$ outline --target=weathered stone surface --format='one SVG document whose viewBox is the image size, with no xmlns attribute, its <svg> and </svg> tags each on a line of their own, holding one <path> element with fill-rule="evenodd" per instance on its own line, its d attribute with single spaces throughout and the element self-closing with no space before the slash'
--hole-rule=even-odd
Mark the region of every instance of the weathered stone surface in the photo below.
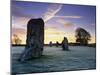
<svg viewBox="0 0 100 75">
<path fill-rule="evenodd" d="M 69 50 L 68 45 L 68 40 L 65 36 L 62 42 L 62 46 L 63 50 Z"/>
<path fill-rule="evenodd" d="M 26 46 L 25 50 L 22 55 L 21 58 L 21 60 L 25 60 L 33 58 L 37 58 L 41 56 L 43 51 L 44 39 L 44 21 L 40 18 L 38 19 L 33 19 L 29 20 L 27 27 L 27 33 Z"/>
</svg>

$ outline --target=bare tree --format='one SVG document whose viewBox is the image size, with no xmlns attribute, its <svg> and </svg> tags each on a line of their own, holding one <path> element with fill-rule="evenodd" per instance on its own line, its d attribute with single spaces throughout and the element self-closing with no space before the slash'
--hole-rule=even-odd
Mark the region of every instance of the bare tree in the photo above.
<svg viewBox="0 0 100 75">
<path fill-rule="evenodd" d="M 13 40 L 16 45 L 17 45 L 21 44 L 22 40 L 18 37 L 19 36 L 15 34 L 13 35 L 14 39 Z"/>
</svg>

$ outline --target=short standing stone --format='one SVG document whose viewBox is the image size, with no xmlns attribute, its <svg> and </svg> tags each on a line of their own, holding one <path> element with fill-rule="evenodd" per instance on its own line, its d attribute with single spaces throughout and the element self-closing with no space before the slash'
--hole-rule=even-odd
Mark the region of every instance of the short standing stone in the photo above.
<svg viewBox="0 0 100 75">
<path fill-rule="evenodd" d="M 68 45 L 68 41 L 66 37 L 65 36 L 62 42 L 62 46 L 63 50 L 69 50 Z"/>
<path fill-rule="evenodd" d="M 44 39 L 44 21 L 40 18 L 38 19 L 33 19 L 29 20 L 27 27 L 27 33 L 26 46 L 25 50 L 21 56 L 21 59 L 22 61 L 33 58 L 37 58 L 41 56 L 43 51 Z"/>
<path fill-rule="evenodd" d="M 49 45 L 51 48 L 53 44 L 52 45 L 52 41 L 51 42 L 50 40 Z"/>
<path fill-rule="evenodd" d="M 60 46 L 59 45 L 59 42 L 57 40 L 56 42 L 56 47 Z"/>
</svg>

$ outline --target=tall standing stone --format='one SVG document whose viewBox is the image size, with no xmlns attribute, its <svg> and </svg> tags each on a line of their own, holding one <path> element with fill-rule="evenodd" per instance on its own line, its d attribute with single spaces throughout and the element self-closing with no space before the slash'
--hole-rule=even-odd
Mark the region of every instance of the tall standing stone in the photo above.
<svg viewBox="0 0 100 75">
<path fill-rule="evenodd" d="M 28 24 L 27 25 L 27 33 L 26 46 L 25 50 L 22 55 L 21 58 L 23 60 L 25 60 L 33 58 L 37 58 L 41 56 L 43 51 L 44 39 L 44 23 L 43 19 L 39 18 L 40 19 L 33 19 L 29 20 Z"/>
</svg>

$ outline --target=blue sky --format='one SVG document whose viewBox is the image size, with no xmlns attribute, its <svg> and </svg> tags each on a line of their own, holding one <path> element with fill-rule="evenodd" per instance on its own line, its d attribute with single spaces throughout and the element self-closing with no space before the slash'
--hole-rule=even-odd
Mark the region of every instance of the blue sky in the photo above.
<svg viewBox="0 0 100 75">
<path fill-rule="evenodd" d="M 26 36 L 25 38 L 26 32 L 26 28 L 28 20 L 32 18 L 38 18 L 42 17 L 45 22 L 45 39 L 47 44 L 50 40 L 53 40 L 55 42 L 54 40 L 61 42 L 61 41 L 64 36 L 68 37 L 68 38 L 70 42 L 74 42 L 75 40 L 75 29 L 79 27 L 81 27 L 85 29 L 89 32 L 90 32 L 90 33 L 93 38 L 92 42 L 95 38 L 95 31 L 96 15 L 96 8 L 95 6 L 81 5 L 62 4 L 50 3 L 33 2 L 17 1 L 12 1 L 12 6 L 11 4 L 12 12 L 11 10 L 12 14 L 12 34 L 16 34 L 23 38 L 25 42 Z M 58 33 L 60 37 L 61 36 L 62 37 L 57 38 L 57 37 Z M 71 37 L 72 39 L 69 38 Z"/>
</svg>

